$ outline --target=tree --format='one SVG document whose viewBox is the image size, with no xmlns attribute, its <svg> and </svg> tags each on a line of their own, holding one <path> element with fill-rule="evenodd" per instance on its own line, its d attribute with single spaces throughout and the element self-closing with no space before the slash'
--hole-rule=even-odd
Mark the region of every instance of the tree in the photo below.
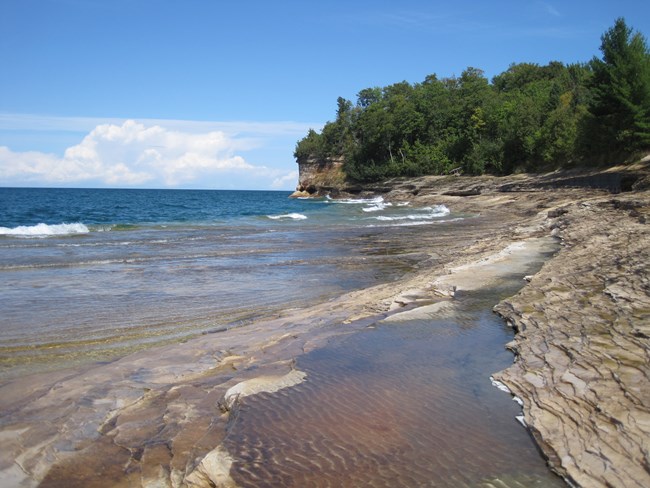
<svg viewBox="0 0 650 488">
<path fill-rule="evenodd" d="M 368 88 L 361 90 L 358 94 L 358 98 L 357 105 L 362 108 L 366 108 L 372 104 L 378 102 L 381 98 L 381 88 L 376 87 L 374 88 Z"/>
<path fill-rule="evenodd" d="M 315 157 L 319 158 L 323 157 L 323 138 L 314 129 L 309 129 L 308 134 L 296 144 L 296 147 L 294 153 L 294 157 L 299 161 L 304 160 L 311 157 Z"/>
<path fill-rule="evenodd" d="M 594 58 L 590 63 L 567 65 L 554 61 L 545 66 L 531 63 L 513 64 L 489 83 L 480 69 L 469 67 L 458 77 L 440 78 L 429 74 L 422 83 L 412 85 L 405 81 L 384 87 L 365 88 L 358 93 L 356 105 L 339 96 L 335 121 L 326 123 L 320 135 L 312 131 L 296 146 L 296 157 L 335 158 L 344 157 L 344 170 L 350 179 L 368 181 L 397 176 L 447 173 L 452 168 L 461 167 L 466 174 L 495 173 L 505 174 L 515 171 L 541 171 L 573 164 L 586 156 L 593 160 L 595 153 L 621 160 L 621 156 L 650 147 L 650 56 L 645 38 L 627 27 L 623 19 L 618 19 L 613 27 L 602 36 L 602 59 Z"/>
<path fill-rule="evenodd" d="M 624 18 L 618 18 L 613 27 L 606 31 L 601 38 L 602 59 L 594 58 L 591 63 L 593 74 L 591 86 L 592 100 L 589 109 L 592 117 L 587 127 L 593 137 L 590 145 L 598 151 L 610 154 L 623 154 L 650 147 L 650 54 L 646 40 L 639 32 L 634 32 L 626 24 Z"/>
</svg>

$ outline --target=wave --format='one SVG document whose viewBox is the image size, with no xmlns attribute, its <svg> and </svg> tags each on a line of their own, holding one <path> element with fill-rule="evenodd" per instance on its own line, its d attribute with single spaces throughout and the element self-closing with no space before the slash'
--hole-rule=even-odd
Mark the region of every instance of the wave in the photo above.
<svg viewBox="0 0 650 488">
<path fill-rule="evenodd" d="M 434 207 L 425 207 L 418 210 L 425 213 L 415 213 L 404 215 L 398 215 L 388 216 L 382 215 L 371 218 L 382 221 L 400 221 L 407 220 L 418 221 L 435 219 L 449 215 L 451 211 L 444 205 L 438 205 Z"/>
<path fill-rule="evenodd" d="M 374 212 L 381 211 L 387 208 L 392 206 L 392 203 L 388 202 L 387 203 L 382 201 L 383 202 L 378 202 L 371 205 L 367 207 L 361 208 L 365 212 Z"/>
<path fill-rule="evenodd" d="M 50 224 L 40 223 L 32 226 L 19 226 L 12 228 L 0 227 L 0 235 L 20 237 L 41 237 L 58 236 L 80 234 L 85 234 L 90 232 L 87 226 L 81 223 L 74 223 Z"/>
<path fill-rule="evenodd" d="M 308 217 L 304 215 L 299 213 L 288 213 L 290 214 L 274 215 L 267 215 L 268 218 L 274 220 L 292 219 L 293 220 L 304 220 Z"/>
<path fill-rule="evenodd" d="M 377 197 L 364 199 L 365 198 L 355 199 L 334 199 L 329 196 L 325 197 L 329 202 L 333 203 L 342 204 L 368 204 L 375 205 L 384 203 L 384 198 L 380 196 Z"/>
<path fill-rule="evenodd" d="M 389 207 L 393 206 L 393 204 L 389 202 L 385 202 L 384 198 L 381 196 L 370 198 L 362 198 L 356 199 L 352 198 L 348 199 L 333 199 L 327 195 L 327 200 L 332 203 L 354 205 L 369 205 L 361 209 L 365 212 L 375 212 L 382 211 Z"/>
</svg>

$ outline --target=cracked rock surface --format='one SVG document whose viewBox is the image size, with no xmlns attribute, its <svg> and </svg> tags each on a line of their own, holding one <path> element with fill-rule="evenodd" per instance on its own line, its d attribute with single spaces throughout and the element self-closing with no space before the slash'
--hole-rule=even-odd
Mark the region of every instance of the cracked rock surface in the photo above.
<svg viewBox="0 0 650 488">
<path fill-rule="evenodd" d="M 562 240 L 562 249 L 531 281 L 519 294 L 497 305 L 496 309 L 518 332 L 511 346 L 518 358 L 513 366 L 495 376 L 524 401 L 525 419 L 553 469 L 573 483 L 586 487 L 650 487 L 650 228 L 646 223 L 650 217 L 650 200 L 647 195 L 636 195 L 594 198 L 574 202 L 548 214 L 548 224 Z"/>
</svg>

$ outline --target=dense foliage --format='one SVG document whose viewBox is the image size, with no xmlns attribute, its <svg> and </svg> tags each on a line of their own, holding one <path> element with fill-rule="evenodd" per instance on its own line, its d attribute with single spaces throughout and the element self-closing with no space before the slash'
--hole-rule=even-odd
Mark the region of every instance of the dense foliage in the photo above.
<svg viewBox="0 0 650 488">
<path fill-rule="evenodd" d="M 468 174 L 494 173 L 503 174 L 521 170 L 535 171 L 574 164 L 584 161 L 603 161 L 609 158 L 622 158 L 634 152 L 650 148 L 650 52 L 644 37 L 628 28 L 623 19 L 618 19 L 613 27 L 601 37 L 602 59 L 594 58 L 590 63 L 566 65 L 554 61 L 546 66 L 528 63 L 514 64 L 489 82 L 480 69 L 468 68 L 458 77 L 439 79 L 433 74 L 420 83 L 401 82 L 382 88 L 367 88 L 359 92 L 356 104 L 339 97 L 335 121 L 326 124 L 320 134 L 312 130 L 296 146 L 295 155 L 298 160 L 306 158 L 344 157 L 346 174 L 352 179 L 362 181 L 376 180 L 393 176 L 415 176 L 427 174 L 445 174 L 457 168 Z"/>
</svg>

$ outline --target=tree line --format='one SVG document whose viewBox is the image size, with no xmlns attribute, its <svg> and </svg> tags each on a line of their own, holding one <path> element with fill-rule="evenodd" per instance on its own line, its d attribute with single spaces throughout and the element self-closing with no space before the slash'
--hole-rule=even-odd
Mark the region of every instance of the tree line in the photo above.
<svg viewBox="0 0 650 488">
<path fill-rule="evenodd" d="M 481 69 L 469 67 L 460 76 L 440 79 L 434 74 L 413 85 L 405 81 L 381 88 L 365 88 L 358 93 L 356 104 L 339 96 L 335 121 L 326 123 L 320 134 L 312 129 L 297 143 L 294 155 L 299 161 L 309 158 L 323 159 L 343 157 L 346 176 L 357 181 L 374 181 L 393 176 L 418 176 L 428 174 L 446 174 L 457 168 L 466 174 L 507 174 L 517 171 L 539 171 L 581 164 L 605 164 L 650 149 L 650 52 L 644 36 L 628 27 L 624 19 L 620 18 L 601 38 L 602 58 L 594 57 L 590 62 L 565 65 L 560 62 L 552 62 L 545 66 L 529 63 L 514 64 L 489 82 Z"/>
</svg>

